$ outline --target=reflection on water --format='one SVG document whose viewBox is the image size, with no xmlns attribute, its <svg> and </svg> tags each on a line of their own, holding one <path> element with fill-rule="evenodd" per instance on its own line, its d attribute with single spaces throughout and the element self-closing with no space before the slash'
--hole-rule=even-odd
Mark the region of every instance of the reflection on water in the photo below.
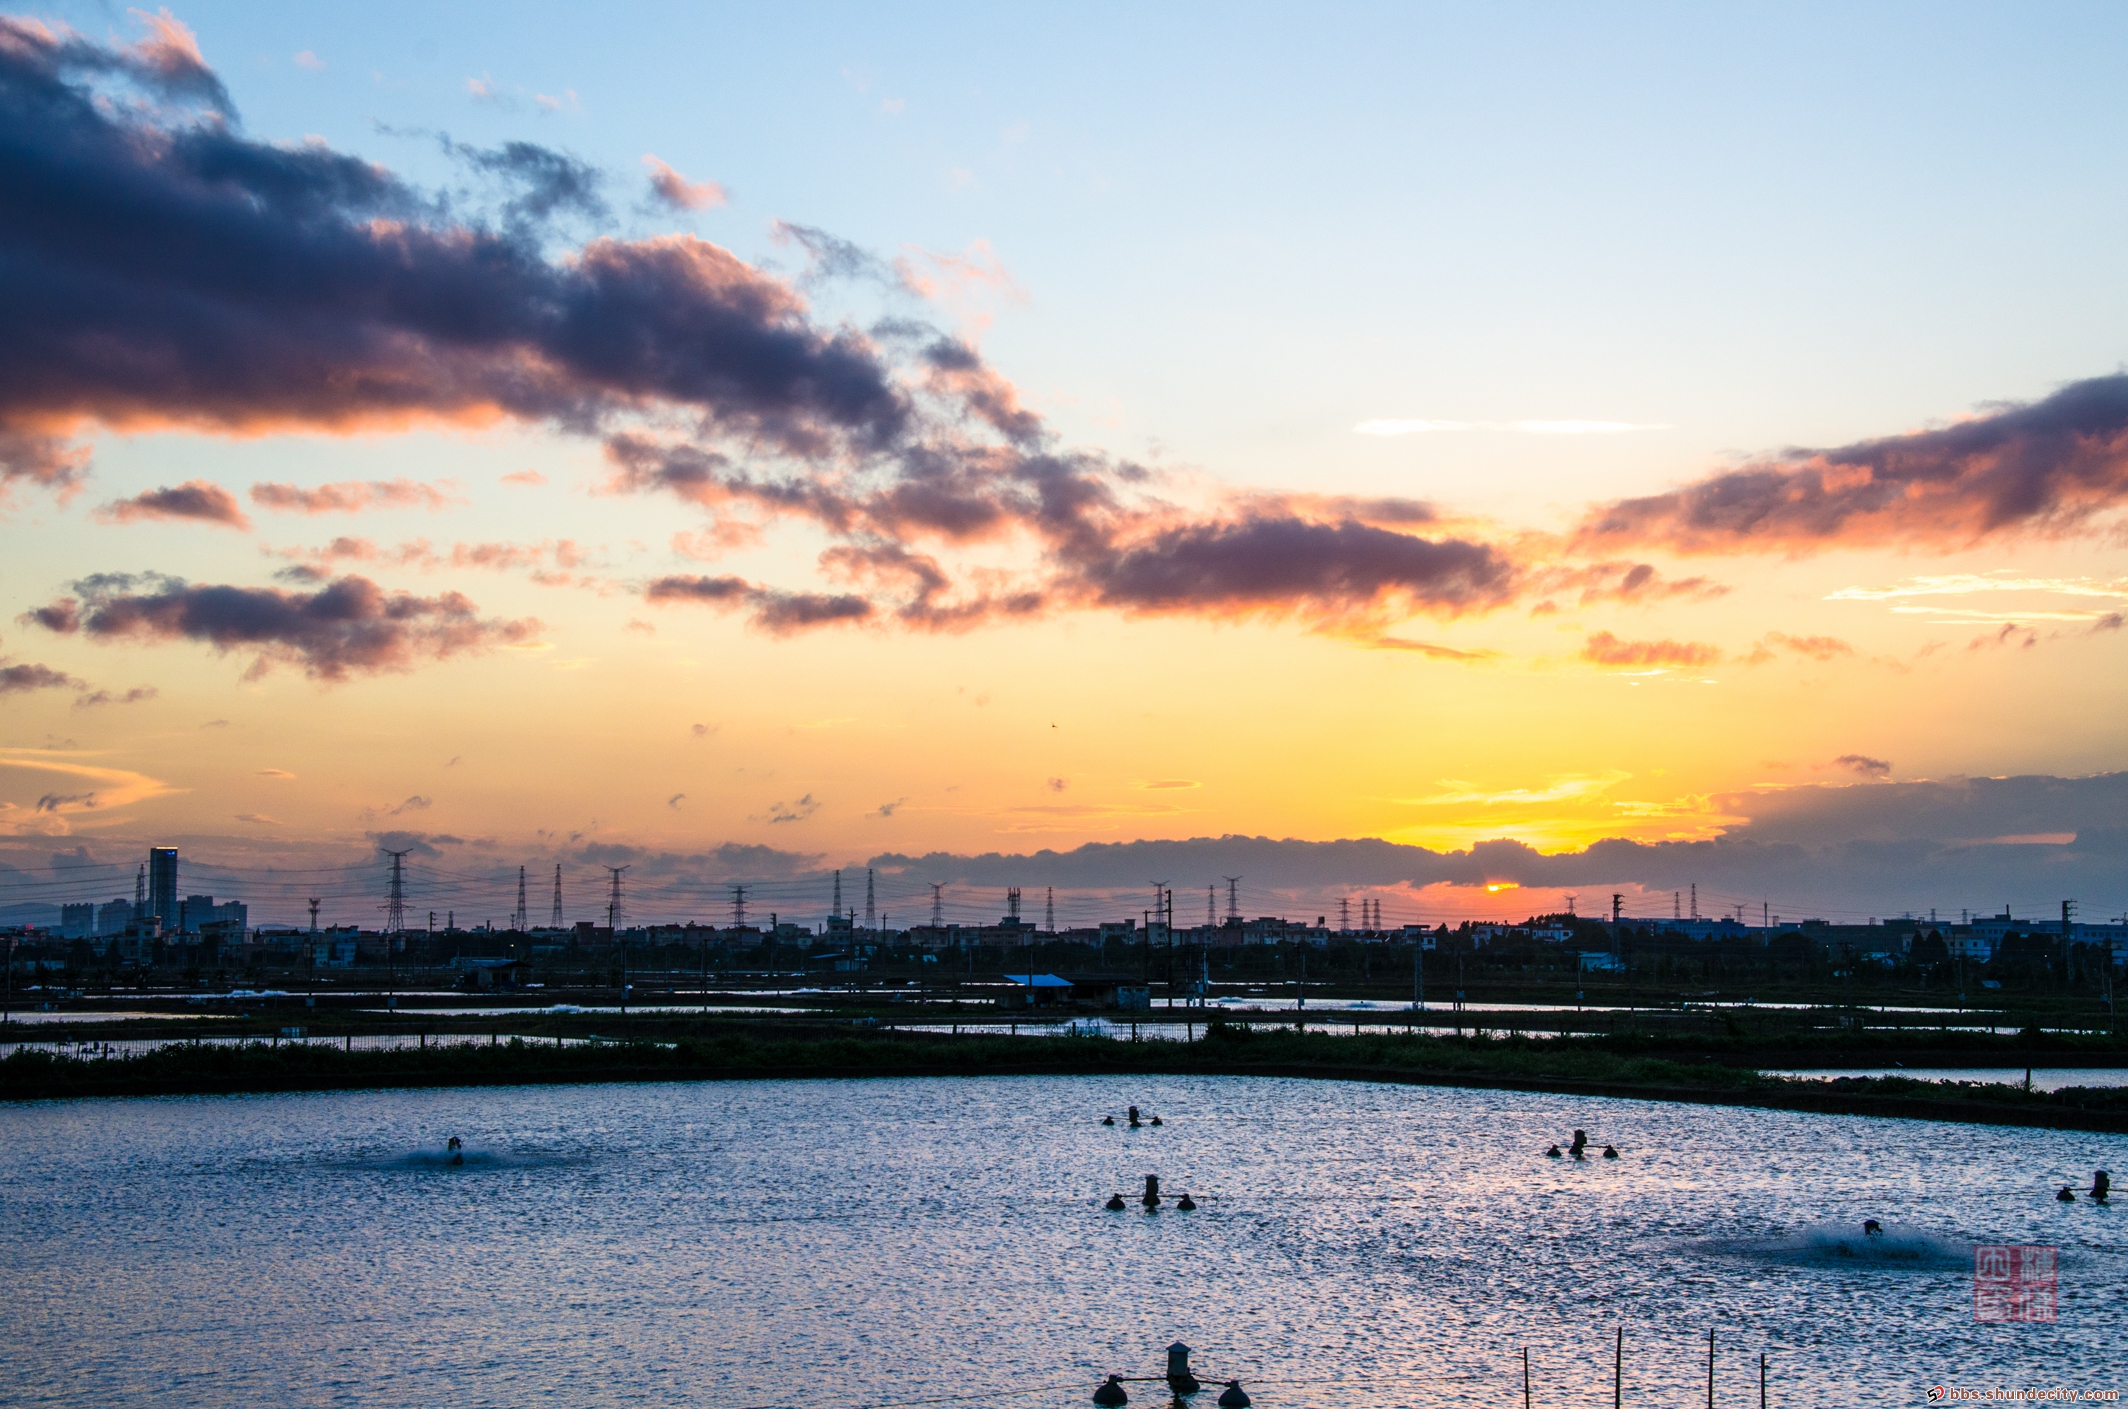
<svg viewBox="0 0 2128 1409">
<path fill-rule="evenodd" d="M 1608 1392 L 1612 1330 L 1626 1325 L 1628 1402 L 1684 1405 L 1704 1394 L 1704 1333 L 1718 1331 L 1720 1403 L 1744 1403 L 1761 1349 L 1772 1355 L 1775 1404 L 1919 1402 L 1930 1383 L 2120 1386 L 2119 1306 L 2128 1289 L 2128 1209 L 2054 1203 L 2054 1188 L 2128 1166 L 2128 1138 L 1506 1093 L 1248 1078 L 986 1078 L 624 1085 L 43 1103 L 0 1108 L 0 1255 L 10 1275 L 9 1403 L 841 1406 L 1055 1386 L 1012 1403 L 1083 1407 L 1103 1374 L 1154 1372 L 1170 1339 L 1196 1346 L 1200 1369 L 1244 1376 L 1262 1407 L 1502 1403 L 1519 1389 L 1521 1348 L 1530 1348 L 1537 1403 L 1593 1402 Z M 2058 1324 L 1975 1325 L 1969 1251 L 1976 1240 L 2063 1247 Z M 1102 1209 L 1112 1192 L 1134 1197 L 1148 1174 L 1200 1201 L 1195 1212 Z M 1577 1126 L 1620 1160 L 1547 1160 Z M 1128 1104 L 1163 1116 L 1162 1128 L 1128 1129 Z M 464 1140 L 464 1166 L 441 1162 L 450 1135 Z"/>
</svg>

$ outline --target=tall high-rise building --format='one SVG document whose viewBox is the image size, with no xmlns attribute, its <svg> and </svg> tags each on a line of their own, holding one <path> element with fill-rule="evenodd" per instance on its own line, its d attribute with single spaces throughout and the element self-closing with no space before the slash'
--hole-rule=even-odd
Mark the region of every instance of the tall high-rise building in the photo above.
<svg viewBox="0 0 2128 1409">
<path fill-rule="evenodd" d="M 160 918 L 165 928 L 175 929 L 179 923 L 178 872 L 178 849 L 173 847 L 153 847 L 149 854 L 149 881 L 148 912 Z"/>
</svg>

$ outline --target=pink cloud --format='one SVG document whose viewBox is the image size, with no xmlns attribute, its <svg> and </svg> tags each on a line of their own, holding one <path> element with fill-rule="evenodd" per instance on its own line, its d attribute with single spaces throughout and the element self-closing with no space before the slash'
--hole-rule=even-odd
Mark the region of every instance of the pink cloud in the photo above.
<svg viewBox="0 0 2128 1409">
<path fill-rule="evenodd" d="M 653 155 L 646 154 L 641 160 L 650 172 L 649 180 L 656 197 L 674 210 L 694 211 L 725 206 L 728 202 L 728 194 L 722 186 L 714 182 L 691 183 L 670 166 Z"/>
<path fill-rule="evenodd" d="M 429 484 L 402 478 L 386 481 L 344 481 L 307 489 L 291 484 L 264 482 L 252 485 L 249 496 L 256 506 L 273 511 L 311 514 L 360 512 L 372 508 L 398 508 L 417 507 L 435 511 L 467 502 L 450 481 Z"/>
</svg>

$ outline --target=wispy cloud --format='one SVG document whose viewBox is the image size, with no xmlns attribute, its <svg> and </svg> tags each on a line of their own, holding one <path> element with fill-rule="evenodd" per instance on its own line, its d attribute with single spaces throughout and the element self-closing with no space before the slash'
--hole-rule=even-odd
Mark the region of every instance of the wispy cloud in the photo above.
<svg viewBox="0 0 2128 1409">
<path fill-rule="evenodd" d="M 1866 601 L 1897 600 L 1928 596 L 1967 595 L 2004 592 L 2029 592 L 2117 599 L 2128 597 L 2128 579 L 2099 580 L 2086 577 L 2064 578 L 2032 577 L 2006 572 L 1979 574 L 1966 573 L 1916 576 L 1886 587 L 1848 587 L 1827 594 L 1825 601 L 1853 600 Z"/>
<path fill-rule="evenodd" d="M 1599 631 L 1588 637 L 1580 653 L 1582 659 L 1593 664 L 1610 667 L 1683 667 L 1708 665 L 1720 660 L 1723 652 L 1711 644 L 1668 639 L 1635 641 L 1621 639 L 1608 631 Z"/>
<path fill-rule="evenodd" d="M 447 481 L 431 484 L 400 478 L 392 480 L 350 481 L 328 484 L 307 489 L 291 484 L 269 482 L 253 484 L 249 495 L 255 506 L 273 511 L 310 514 L 355 513 L 374 508 L 419 508 L 435 511 L 468 503 L 456 482 Z"/>
<path fill-rule="evenodd" d="M 818 812 L 823 804 L 808 793 L 791 803 L 779 802 L 772 803 L 763 817 L 755 820 L 764 820 L 771 825 L 803 822 Z"/>
<path fill-rule="evenodd" d="M 1778 632 L 1769 632 L 1753 656 L 1753 662 L 1772 658 L 1775 647 L 1822 662 L 1858 654 L 1853 646 L 1841 638 L 1823 635 L 1794 635 Z"/>
<path fill-rule="evenodd" d="M 159 688 L 152 686 L 137 686 L 116 694 L 108 689 L 96 689 L 80 695 L 73 703 L 75 709 L 86 709 L 112 705 L 128 705 L 153 700 L 159 696 Z"/>
<path fill-rule="evenodd" d="M 1633 776 L 1625 771 L 1610 771 L 1596 775 L 1567 775 L 1556 778 L 1545 787 L 1487 790 L 1454 780 L 1442 780 L 1441 785 L 1450 791 L 1423 797 L 1399 800 L 1412 806 L 1509 806 L 1588 799 L 1598 796 Z"/>
</svg>

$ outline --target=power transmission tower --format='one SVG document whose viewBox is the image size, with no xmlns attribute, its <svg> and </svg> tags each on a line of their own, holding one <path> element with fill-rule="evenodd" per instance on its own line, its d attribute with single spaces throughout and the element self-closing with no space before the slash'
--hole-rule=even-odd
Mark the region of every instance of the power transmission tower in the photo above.
<svg viewBox="0 0 2128 1409">
<path fill-rule="evenodd" d="M 1340 913 L 1340 922 L 1339 926 L 1340 934 L 1350 934 L 1349 897 L 1341 897 L 1339 905 Z"/>
<path fill-rule="evenodd" d="M 1047 888 L 1047 895 L 1045 905 L 1045 932 L 1055 934 L 1054 892 L 1053 886 Z"/>
<path fill-rule="evenodd" d="M 513 929 L 521 932 L 529 929 L 529 919 L 526 868 L 521 865 L 518 883 L 517 905 L 512 922 Z"/>
<path fill-rule="evenodd" d="M 1696 922 L 1700 917 L 1697 905 L 1696 883 L 1690 883 L 1690 917 Z"/>
<path fill-rule="evenodd" d="M 1228 887 L 1228 919 L 1237 921 L 1240 917 L 1238 902 L 1238 883 L 1241 877 L 1225 877 Z"/>
<path fill-rule="evenodd" d="M 555 871 L 550 925 L 557 930 L 564 926 L 564 915 L 562 897 L 562 866 L 557 863 Z"/>
<path fill-rule="evenodd" d="M 1166 881 L 1154 881 L 1155 893 L 1155 903 L 1151 915 L 1166 923 L 1168 918 L 1168 889 Z"/>
<path fill-rule="evenodd" d="M 934 892 L 931 917 L 931 923 L 934 928 L 942 928 L 944 923 L 943 916 L 943 883 L 932 883 L 932 888 Z"/>
<path fill-rule="evenodd" d="M 141 863 L 136 878 L 136 888 L 134 902 L 134 912 L 137 916 L 144 912 L 147 900 L 146 868 L 145 863 Z"/>
<path fill-rule="evenodd" d="M 1216 911 L 1216 888 L 1208 883 L 1207 892 L 1207 928 L 1215 926 L 1217 922 Z"/>
<path fill-rule="evenodd" d="M 391 858 L 391 866 L 387 906 L 386 933 L 395 936 L 405 929 L 403 858 L 410 853 L 410 849 L 393 851 L 387 849 L 384 853 Z"/>
<path fill-rule="evenodd" d="M 842 900 L 840 870 L 838 867 L 833 874 L 833 895 L 831 909 L 831 914 L 839 918 L 842 912 Z"/>
<path fill-rule="evenodd" d="M 630 866 L 625 865 L 618 867 L 607 866 L 611 880 L 611 888 L 609 906 L 609 929 L 618 934 L 620 929 L 619 920 L 622 916 L 622 876 Z"/>
<path fill-rule="evenodd" d="M 728 887 L 732 894 L 732 928 L 737 929 L 743 927 L 745 922 L 746 900 L 747 886 L 734 884 Z"/>
<path fill-rule="evenodd" d="M 1575 915 L 1575 907 L 1578 896 L 1573 893 L 1567 893 L 1564 897 L 1566 904 L 1566 913 L 1570 916 Z"/>
<path fill-rule="evenodd" d="M 1021 889 L 1017 887 L 1008 887 L 1007 892 L 1007 920 L 1017 922 L 1020 917 L 1021 909 Z"/>
<path fill-rule="evenodd" d="M 868 867 L 866 880 L 865 925 L 866 930 L 876 932 L 875 911 L 874 872 Z"/>
</svg>

